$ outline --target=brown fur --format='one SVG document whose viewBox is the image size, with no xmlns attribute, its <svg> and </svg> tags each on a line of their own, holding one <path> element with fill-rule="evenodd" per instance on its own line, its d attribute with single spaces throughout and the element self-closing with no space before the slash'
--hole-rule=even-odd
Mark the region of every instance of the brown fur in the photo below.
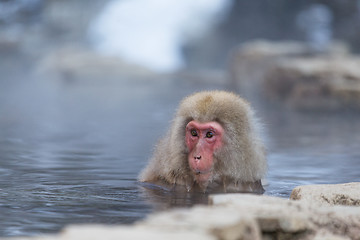
<svg viewBox="0 0 360 240">
<path fill-rule="evenodd" d="M 139 180 L 143 182 L 150 182 L 171 185 L 185 185 L 188 191 L 194 187 L 194 179 L 189 168 L 187 158 L 188 152 L 185 142 L 185 128 L 188 122 L 195 120 L 201 122 L 217 121 L 222 125 L 225 131 L 224 136 L 224 147 L 214 153 L 214 172 L 209 187 L 214 183 L 224 185 L 225 191 L 228 186 L 236 186 L 247 183 L 259 183 L 266 173 L 267 166 L 264 146 L 258 135 L 258 129 L 259 125 L 254 117 L 254 114 L 248 103 L 237 95 L 232 93 L 221 91 L 204 91 L 192 95 L 186 98 L 181 102 L 170 129 L 164 138 L 157 145 L 153 156 L 148 165 L 139 176 Z"/>
</svg>

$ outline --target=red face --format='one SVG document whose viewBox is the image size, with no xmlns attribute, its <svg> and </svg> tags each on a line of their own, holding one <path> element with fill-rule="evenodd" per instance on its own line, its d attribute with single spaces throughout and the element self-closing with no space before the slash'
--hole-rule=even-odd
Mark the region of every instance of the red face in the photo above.
<svg viewBox="0 0 360 240">
<path fill-rule="evenodd" d="M 214 163 L 213 160 L 213 154 L 215 150 L 219 149 L 222 145 L 222 138 L 224 131 L 222 127 L 219 123 L 215 122 L 209 122 L 201 123 L 196 121 L 192 121 L 187 124 L 186 129 L 186 134 L 185 138 L 186 144 L 189 150 L 188 161 L 190 168 L 193 172 L 198 183 L 203 183 L 208 181 L 211 177 Z"/>
</svg>

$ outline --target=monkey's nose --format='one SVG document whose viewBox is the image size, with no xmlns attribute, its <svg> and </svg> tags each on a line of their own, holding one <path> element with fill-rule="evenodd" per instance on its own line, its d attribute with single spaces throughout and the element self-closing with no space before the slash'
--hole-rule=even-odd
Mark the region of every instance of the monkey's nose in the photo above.
<svg viewBox="0 0 360 240">
<path fill-rule="evenodd" d="M 200 154 L 199 156 L 194 156 L 194 159 L 200 160 L 201 158 Z"/>
</svg>

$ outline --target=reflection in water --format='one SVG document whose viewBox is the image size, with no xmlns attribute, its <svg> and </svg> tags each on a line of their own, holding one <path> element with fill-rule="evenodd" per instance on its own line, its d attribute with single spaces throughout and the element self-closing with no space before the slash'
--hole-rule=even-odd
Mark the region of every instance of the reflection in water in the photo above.
<svg viewBox="0 0 360 240">
<path fill-rule="evenodd" d="M 160 188 L 143 188 L 136 180 L 138 173 L 145 165 L 158 138 L 165 133 L 179 100 L 188 94 L 204 88 L 188 84 L 181 84 L 172 80 L 139 83 L 130 80 L 126 86 L 119 81 L 104 81 L 103 85 L 88 83 L 76 82 L 71 85 L 64 85 L 56 83 L 38 84 L 31 82 L 27 84 L 4 84 L 0 89 L 0 216 L 7 216 L 0 222 L 0 236 L 31 235 L 58 231 L 67 224 L 76 223 L 100 223 L 113 224 L 130 223 L 143 218 L 152 211 L 196 204 L 206 204 L 208 195 L 173 192 Z M 284 197 L 288 197 L 292 188 L 303 184 L 336 183 L 360 181 L 360 150 L 358 146 L 360 125 L 359 116 L 353 115 L 347 118 L 333 114 L 323 115 L 318 114 L 312 115 L 258 108 L 257 112 L 264 121 L 267 132 L 266 140 L 269 152 L 269 172 L 265 194 Z"/>
<path fill-rule="evenodd" d="M 152 205 L 155 210 L 164 210 L 175 207 L 190 207 L 196 204 L 208 204 L 208 195 L 200 192 L 195 192 L 189 193 L 185 191 L 174 191 L 154 185 L 148 184 L 141 184 L 143 197 L 148 203 Z"/>
</svg>

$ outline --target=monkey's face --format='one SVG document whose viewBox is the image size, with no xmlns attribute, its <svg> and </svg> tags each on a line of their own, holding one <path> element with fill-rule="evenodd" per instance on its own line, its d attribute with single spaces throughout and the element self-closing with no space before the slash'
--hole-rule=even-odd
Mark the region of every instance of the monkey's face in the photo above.
<svg viewBox="0 0 360 240">
<path fill-rule="evenodd" d="M 189 152 L 188 159 L 189 166 L 191 170 L 194 175 L 197 182 L 201 185 L 205 185 L 211 178 L 213 172 L 214 160 L 214 152 L 218 149 L 222 147 L 223 143 L 223 138 L 224 130 L 222 126 L 217 122 L 207 122 L 203 123 L 196 121 L 192 121 L 187 124 L 186 129 L 185 141 Z"/>
</svg>

